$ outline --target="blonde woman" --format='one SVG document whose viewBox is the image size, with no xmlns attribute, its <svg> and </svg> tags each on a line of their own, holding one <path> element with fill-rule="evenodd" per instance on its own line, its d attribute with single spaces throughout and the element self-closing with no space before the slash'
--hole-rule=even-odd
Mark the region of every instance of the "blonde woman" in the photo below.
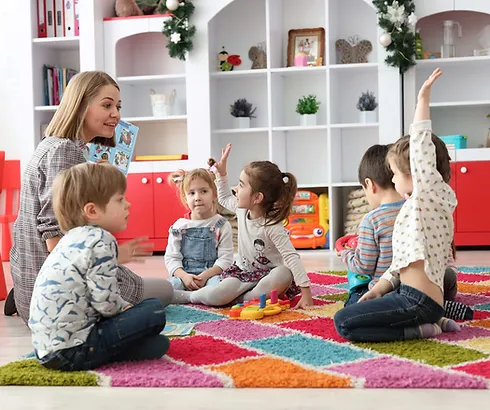
<svg viewBox="0 0 490 410">
<path fill-rule="evenodd" d="M 95 142 L 110 146 L 115 146 L 115 129 L 120 119 L 121 100 L 119 86 L 107 73 L 97 71 L 79 73 L 70 82 L 66 89 L 61 103 L 45 133 L 46 137 L 41 141 L 24 171 L 21 190 L 20 209 L 14 227 L 14 237 L 13 246 L 10 253 L 11 271 L 14 287 L 5 306 L 5 314 L 10 315 L 16 312 L 26 323 L 29 316 L 29 310 L 32 293 L 37 274 L 48 255 L 54 248 L 62 236 L 59 225 L 53 211 L 51 190 L 54 179 L 59 172 L 73 166 L 87 161 L 87 143 Z M 164 306 L 171 302 L 173 291 L 171 285 L 164 279 L 143 279 L 121 265 L 146 254 L 147 247 L 142 239 L 137 239 L 124 244 L 119 248 L 117 277 L 120 293 L 124 300 L 134 305 L 146 298 L 157 297 Z"/>
</svg>

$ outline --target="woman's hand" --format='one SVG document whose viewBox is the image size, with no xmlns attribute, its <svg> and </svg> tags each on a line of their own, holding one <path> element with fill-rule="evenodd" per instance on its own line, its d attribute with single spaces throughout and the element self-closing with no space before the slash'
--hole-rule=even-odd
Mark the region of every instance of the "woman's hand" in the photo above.
<svg viewBox="0 0 490 410">
<path fill-rule="evenodd" d="M 222 151 L 222 156 L 219 162 L 217 162 L 214 166 L 220 175 L 223 176 L 227 175 L 227 160 L 229 156 L 232 147 L 231 143 L 230 143 L 226 145 L 226 146 Z"/>
<path fill-rule="evenodd" d="M 118 264 L 121 265 L 131 262 L 143 262 L 143 260 L 137 257 L 151 256 L 152 254 L 153 243 L 148 242 L 148 237 L 140 237 L 127 242 L 119 246 Z"/>
</svg>

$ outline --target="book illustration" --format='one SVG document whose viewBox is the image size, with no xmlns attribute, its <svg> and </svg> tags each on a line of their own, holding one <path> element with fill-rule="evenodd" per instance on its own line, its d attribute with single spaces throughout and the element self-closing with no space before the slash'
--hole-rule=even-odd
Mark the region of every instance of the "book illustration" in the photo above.
<svg viewBox="0 0 490 410">
<path fill-rule="evenodd" d="M 115 155 L 114 160 L 114 165 L 124 172 L 127 172 L 129 165 L 130 160 L 129 155 L 129 154 L 123 151 L 118 150 Z"/>
<path fill-rule="evenodd" d="M 124 128 L 121 130 L 121 134 L 119 138 L 118 144 L 125 146 L 129 149 L 131 146 L 134 136 L 133 132 L 129 129 Z"/>
<path fill-rule="evenodd" d="M 115 131 L 115 147 L 109 147 L 98 144 L 90 144 L 89 161 L 94 162 L 103 161 L 107 161 L 115 166 L 127 175 L 133 155 L 139 128 L 134 125 L 121 120 L 118 124 Z"/>
<path fill-rule="evenodd" d="M 189 335 L 192 333 L 195 324 L 191 323 L 182 323 L 180 324 L 167 322 L 165 327 L 161 334 L 163 334 L 169 337 L 176 336 L 182 336 Z"/>
</svg>

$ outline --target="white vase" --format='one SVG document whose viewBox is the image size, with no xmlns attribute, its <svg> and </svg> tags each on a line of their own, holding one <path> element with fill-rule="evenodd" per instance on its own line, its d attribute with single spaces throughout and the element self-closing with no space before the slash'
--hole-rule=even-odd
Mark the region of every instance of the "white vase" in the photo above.
<svg viewBox="0 0 490 410">
<path fill-rule="evenodd" d="M 315 114 L 302 114 L 304 115 L 300 115 L 300 125 L 303 126 L 313 126 L 317 125 L 317 115 Z"/>
<path fill-rule="evenodd" d="M 376 123 L 377 121 L 377 111 L 360 111 L 360 116 L 359 116 L 361 124 L 362 123 Z"/>
<path fill-rule="evenodd" d="M 235 117 L 235 128 L 250 128 L 250 117 Z"/>
</svg>

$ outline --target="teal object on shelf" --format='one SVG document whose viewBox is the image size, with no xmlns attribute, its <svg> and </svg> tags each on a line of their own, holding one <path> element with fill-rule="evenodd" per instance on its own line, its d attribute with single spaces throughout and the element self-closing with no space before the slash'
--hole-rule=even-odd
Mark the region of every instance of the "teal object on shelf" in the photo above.
<svg viewBox="0 0 490 410">
<path fill-rule="evenodd" d="M 448 147 L 448 149 L 453 147 L 454 145 L 454 149 L 463 149 L 467 147 L 467 137 L 462 135 L 449 135 L 447 136 L 439 136 L 439 137 Z"/>
</svg>

